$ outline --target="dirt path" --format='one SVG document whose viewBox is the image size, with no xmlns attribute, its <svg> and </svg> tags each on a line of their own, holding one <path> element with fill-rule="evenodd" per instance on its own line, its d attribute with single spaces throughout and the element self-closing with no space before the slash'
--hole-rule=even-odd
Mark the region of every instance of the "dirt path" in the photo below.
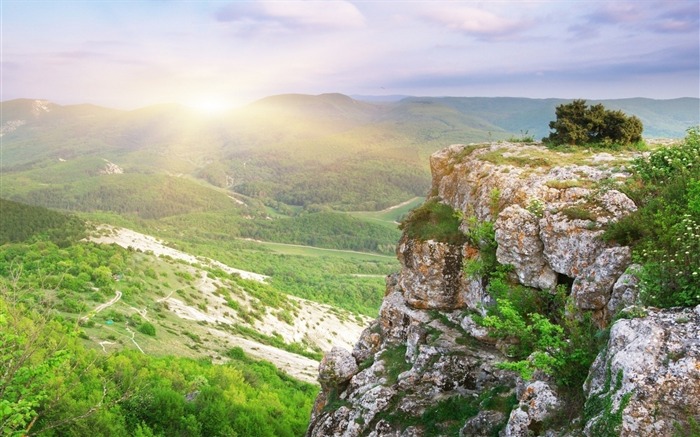
<svg viewBox="0 0 700 437">
<path fill-rule="evenodd" d="M 109 301 L 102 304 L 101 304 L 94 309 L 94 313 L 98 313 L 107 308 L 113 305 L 120 300 L 122 296 L 122 292 L 117 290 L 115 293 L 115 297 L 113 298 Z"/>
<path fill-rule="evenodd" d="M 387 208 L 379 212 L 387 212 L 400 208 L 413 202 L 420 197 L 415 197 L 413 198 L 408 200 L 404 202 L 398 204 Z"/>
<path fill-rule="evenodd" d="M 135 340 L 135 331 L 131 330 L 127 324 L 125 328 L 127 332 L 131 333 L 131 337 L 130 339 L 142 354 L 146 354 L 145 353 L 143 350 Z"/>
</svg>

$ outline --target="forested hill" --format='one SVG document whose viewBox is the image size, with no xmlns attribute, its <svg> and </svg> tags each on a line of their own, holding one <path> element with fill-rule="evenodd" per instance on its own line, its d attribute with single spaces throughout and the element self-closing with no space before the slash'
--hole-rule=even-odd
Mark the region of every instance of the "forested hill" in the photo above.
<svg viewBox="0 0 700 437">
<path fill-rule="evenodd" d="M 566 101 L 557 99 L 424 97 L 409 97 L 394 102 L 360 101 L 341 94 L 305 95 L 290 94 L 268 97 L 239 110 L 208 117 L 178 105 L 159 105 L 132 111 L 122 111 L 87 105 L 62 106 L 47 101 L 23 99 L 3 102 L 1 123 L 3 142 L 1 169 L 4 175 L 12 174 L 0 195 L 17 200 L 43 204 L 27 195 L 57 184 L 72 197 L 93 196 L 84 189 L 72 186 L 75 179 L 106 173 L 104 166 L 111 162 L 125 174 L 164 174 L 182 176 L 262 200 L 307 208 L 321 204 L 339 210 L 379 210 L 413 197 L 424 195 L 429 184 L 428 155 L 448 144 L 531 136 L 537 139 L 548 134 L 548 122 L 554 119 L 554 107 Z M 670 100 L 632 99 L 602 101 L 606 107 L 623 110 L 642 119 L 645 137 L 683 137 L 686 129 L 698 123 L 699 99 L 686 98 Z"/>
</svg>

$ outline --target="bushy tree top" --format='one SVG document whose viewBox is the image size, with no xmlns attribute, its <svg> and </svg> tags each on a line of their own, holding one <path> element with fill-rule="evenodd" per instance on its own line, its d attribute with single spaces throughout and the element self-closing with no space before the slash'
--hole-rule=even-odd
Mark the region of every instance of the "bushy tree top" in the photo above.
<svg viewBox="0 0 700 437">
<path fill-rule="evenodd" d="M 620 110 L 608 110 L 601 104 L 587 106 L 585 100 L 575 100 L 571 103 L 559 105 L 555 108 L 556 120 L 549 123 L 549 128 L 553 130 L 543 141 L 555 146 L 565 144 L 575 145 L 594 144 L 605 146 L 622 145 L 629 145 L 641 141 L 643 128 L 642 122 L 635 116 L 628 116 Z"/>
</svg>

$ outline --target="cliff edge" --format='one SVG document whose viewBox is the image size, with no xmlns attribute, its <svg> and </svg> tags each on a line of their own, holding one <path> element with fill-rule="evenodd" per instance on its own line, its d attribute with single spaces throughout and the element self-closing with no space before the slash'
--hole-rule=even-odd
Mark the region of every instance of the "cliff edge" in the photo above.
<svg viewBox="0 0 700 437">
<path fill-rule="evenodd" d="M 335 348 L 321 361 L 319 380 L 323 388 L 315 403 L 307 436 L 530 436 L 683 435 L 700 420 L 700 308 L 660 310 L 637 308 L 635 267 L 631 263 L 630 249 L 601 240 L 606 226 L 635 210 L 635 203 L 616 187 L 631 175 L 625 170 L 634 153 L 557 153 L 535 144 L 498 143 L 453 146 L 431 155 L 432 187 L 428 200 L 405 221 L 397 252 L 402 271 L 388 277 L 386 293 L 378 318 L 366 328 L 352 351 Z M 504 295 L 517 296 L 518 309 L 501 300 Z M 588 338 L 588 349 L 571 346 Z M 576 361 L 579 353 L 583 369 L 568 365 Z M 604 334 L 592 336 L 594 329 Z"/>
</svg>

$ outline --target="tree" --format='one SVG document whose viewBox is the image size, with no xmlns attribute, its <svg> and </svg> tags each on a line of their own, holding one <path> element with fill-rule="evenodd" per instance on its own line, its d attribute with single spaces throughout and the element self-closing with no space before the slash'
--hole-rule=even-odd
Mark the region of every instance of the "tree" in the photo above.
<svg viewBox="0 0 700 437">
<path fill-rule="evenodd" d="M 585 100 L 575 100 L 571 103 L 559 105 L 555 110 L 556 120 L 549 123 L 549 128 L 554 131 L 542 141 L 555 145 L 569 144 L 573 145 L 594 144 L 609 146 L 614 144 L 627 145 L 640 141 L 643 128 L 642 122 L 636 116 L 628 116 L 620 110 L 606 110 L 602 104 L 598 104 L 588 107 Z"/>
</svg>

